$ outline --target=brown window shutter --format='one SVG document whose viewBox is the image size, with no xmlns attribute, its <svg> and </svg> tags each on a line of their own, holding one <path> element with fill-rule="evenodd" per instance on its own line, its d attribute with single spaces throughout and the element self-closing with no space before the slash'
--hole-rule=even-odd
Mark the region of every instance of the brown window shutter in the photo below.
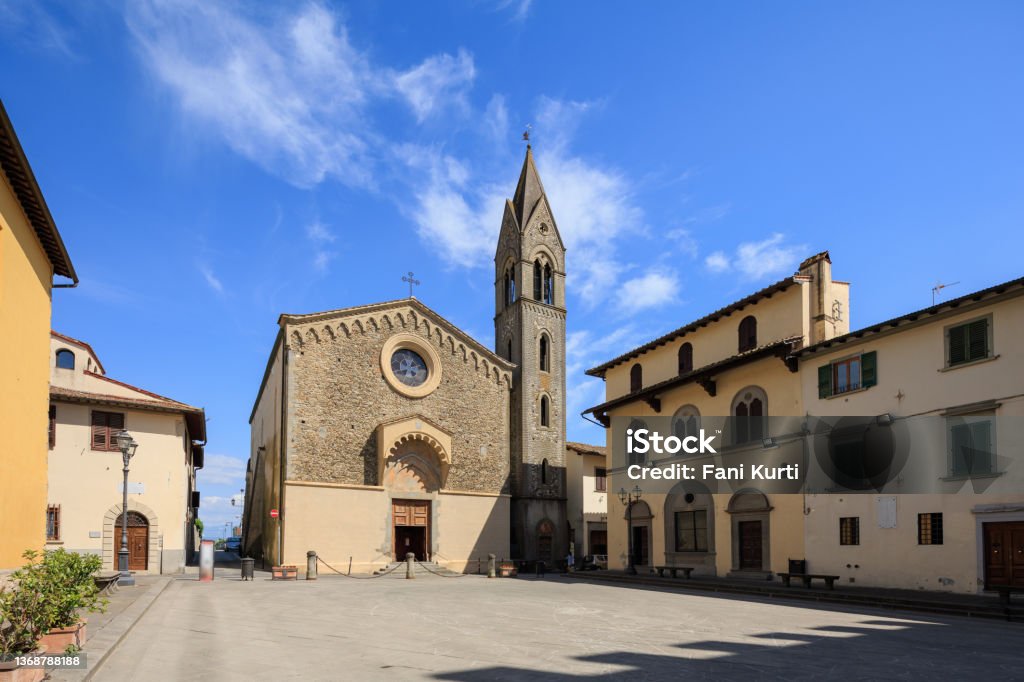
<svg viewBox="0 0 1024 682">
<path fill-rule="evenodd" d="M 108 448 L 107 441 L 107 413 L 97 411 L 93 411 L 91 417 L 91 448 L 94 450 L 105 450 Z"/>
<path fill-rule="evenodd" d="M 55 445 L 56 410 L 56 405 L 49 405 L 49 423 L 48 438 L 49 448 L 53 449 Z"/>
</svg>

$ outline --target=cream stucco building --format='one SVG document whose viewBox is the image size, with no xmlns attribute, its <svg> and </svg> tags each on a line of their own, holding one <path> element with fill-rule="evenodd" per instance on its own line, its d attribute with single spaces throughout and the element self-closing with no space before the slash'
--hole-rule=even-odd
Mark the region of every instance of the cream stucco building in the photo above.
<svg viewBox="0 0 1024 682">
<path fill-rule="evenodd" d="M 570 527 L 573 552 L 577 558 L 593 554 L 601 563 L 607 560 L 608 483 L 606 447 L 567 441 L 566 477 L 567 495 L 567 516 Z"/>
<path fill-rule="evenodd" d="M 898 473 L 909 487 L 914 468 L 930 464 L 927 483 L 940 491 L 923 494 L 899 494 L 899 481 L 883 494 L 811 494 L 806 497 L 806 555 L 813 572 L 840 575 L 843 583 L 973 593 L 999 584 L 1024 585 L 1024 415 L 1024 279 L 1017 279 L 798 350 L 804 409 L 809 416 L 824 417 L 885 415 L 883 432 L 907 424 L 911 435 L 909 460 Z M 866 364 L 874 368 L 869 382 L 863 370 Z"/>
<path fill-rule="evenodd" d="M 4 370 L 0 374 L 0 429 L 5 435 L 0 455 L 0 572 L 20 566 L 24 550 L 41 550 L 44 544 L 47 473 L 47 454 L 44 425 L 48 394 L 49 372 L 47 363 L 48 337 L 51 325 L 51 288 L 77 285 L 78 278 L 45 200 L 5 109 L 0 101 L 0 284 L 0 357 L 4 357 Z M 69 283 L 55 284 L 54 277 L 68 278 Z"/>
<path fill-rule="evenodd" d="M 804 414 L 802 386 L 792 354 L 798 349 L 848 332 L 849 284 L 833 280 L 827 251 L 803 261 L 797 273 L 586 372 L 606 380 L 606 402 L 586 410 L 608 427 L 616 416 L 642 423 L 645 418 L 670 417 L 681 429 L 703 417 L 746 416 L 756 419 Z M 766 493 L 752 487 L 729 494 L 710 492 L 696 482 L 681 482 L 668 492 L 649 492 L 632 506 L 632 522 L 627 531 L 626 510 L 617 493 L 620 488 L 630 489 L 635 485 L 624 476 L 628 462 L 621 448 L 614 448 L 609 428 L 607 446 L 612 458 L 608 502 L 608 551 L 610 568 L 624 569 L 628 563 L 628 547 L 632 544 L 633 562 L 642 573 L 658 565 L 695 566 L 695 574 L 765 579 L 788 568 L 788 560 L 804 557 L 805 548 L 801 496 Z M 750 438 L 752 450 L 761 447 L 760 435 Z"/>
<path fill-rule="evenodd" d="M 461 572 L 493 552 L 499 559 L 556 561 L 567 553 L 569 529 L 566 518 L 564 247 L 529 148 L 513 198 L 506 201 L 494 260 L 495 350 L 490 350 L 415 298 L 279 318 L 278 331 L 250 417 L 251 437 L 243 528 L 244 553 L 275 563 L 305 565 L 306 552 L 314 549 L 327 564 L 359 572 L 380 568 L 411 554 Z"/>
<path fill-rule="evenodd" d="M 205 411 L 111 378 L 89 344 L 52 331 L 50 341 L 50 439 L 47 504 L 47 549 L 62 547 L 72 551 L 102 555 L 105 569 L 117 569 L 122 507 L 122 457 L 113 436 L 123 428 L 139 445 L 130 465 L 128 484 L 129 569 L 138 573 L 174 573 L 182 571 L 196 544 L 195 515 L 199 503 L 195 474 L 202 465 L 206 434 Z"/>
</svg>

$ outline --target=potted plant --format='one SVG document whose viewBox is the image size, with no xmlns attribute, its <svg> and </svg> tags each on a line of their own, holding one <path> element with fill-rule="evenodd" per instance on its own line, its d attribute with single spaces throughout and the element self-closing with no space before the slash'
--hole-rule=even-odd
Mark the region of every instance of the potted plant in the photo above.
<svg viewBox="0 0 1024 682">
<path fill-rule="evenodd" d="M 272 580 L 297 580 L 297 566 L 293 565 L 283 565 L 281 566 L 272 566 Z"/>
<path fill-rule="evenodd" d="M 42 571 L 38 574 L 41 579 L 38 588 L 43 596 L 44 634 L 41 641 L 51 653 L 68 651 L 69 646 L 79 650 L 86 642 L 86 619 L 80 614 L 85 611 L 95 612 L 104 610 L 108 601 L 100 598 L 93 576 L 102 566 L 101 557 L 94 555 L 84 555 L 60 549 L 44 553 L 41 563 Z"/>
<path fill-rule="evenodd" d="M 10 575 L 6 584 L 0 586 L 0 682 L 37 682 L 45 677 L 45 670 L 41 667 L 32 668 L 19 666 L 15 657 L 40 655 L 47 649 L 39 643 L 44 627 L 44 598 L 33 579 L 43 568 L 34 562 Z"/>
</svg>

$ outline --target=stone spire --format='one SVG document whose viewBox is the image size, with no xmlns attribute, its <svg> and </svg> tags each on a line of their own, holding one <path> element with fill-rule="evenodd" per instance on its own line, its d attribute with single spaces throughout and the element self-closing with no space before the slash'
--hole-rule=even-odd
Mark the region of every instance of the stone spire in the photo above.
<svg viewBox="0 0 1024 682">
<path fill-rule="evenodd" d="M 534 162 L 531 145 L 527 145 L 527 150 L 522 169 L 512 203 L 515 211 L 515 216 L 521 230 L 529 218 L 541 197 L 546 195 Z"/>
</svg>

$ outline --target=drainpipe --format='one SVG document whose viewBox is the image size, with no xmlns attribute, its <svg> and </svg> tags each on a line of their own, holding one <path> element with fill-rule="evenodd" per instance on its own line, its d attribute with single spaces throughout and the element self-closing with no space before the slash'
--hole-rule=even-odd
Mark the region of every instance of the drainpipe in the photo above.
<svg viewBox="0 0 1024 682">
<path fill-rule="evenodd" d="M 282 372 L 281 403 L 281 431 L 279 457 L 279 515 L 277 520 L 278 532 L 278 566 L 283 565 L 283 545 L 284 499 L 285 461 L 287 437 L 287 390 L 288 368 L 289 348 L 287 344 L 287 335 L 283 335 L 282 344 Z"/>
</svg>

